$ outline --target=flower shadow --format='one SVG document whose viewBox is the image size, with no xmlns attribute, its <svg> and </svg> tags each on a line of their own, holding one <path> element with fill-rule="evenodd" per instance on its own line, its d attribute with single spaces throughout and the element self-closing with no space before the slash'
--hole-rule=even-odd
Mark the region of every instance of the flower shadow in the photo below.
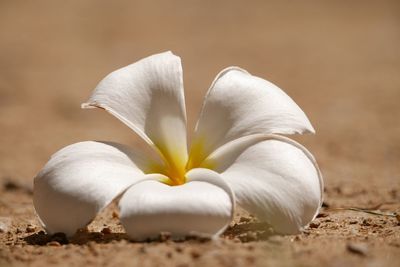
<svg viewBox="0 0 400 267">
<path fill-rule="evenodd" d="M 163 232 L 156 238 L 143 241 L 135 241 L 129 238 L 129 236 L 125 233 L 110 233 L 95 232 L 79 231 L 73 236 L 68 239 L 64 233 L 47 234 L 43 231 L 41 231 L 25 237 L 24 241 L 31 245 L 48 246 L 57 246 L 69 244 L 80 245 L 86 244 L 90 242 L 101 243 L 109 243 L 116 242 L 124 240 L 128 242 L 135 243 L 152 243 L 173 242 L 177 243 L 186 242 L 193 242 L 200 243 L 209 242 L 211 239 L 207 236 L 188 236 L 182 239 L 171 239 L 169 233 Z"/>
<path fill-rule="evenodd" d="M 131 240 L 126 233 L 116 232 L 93 232 L 85 230 L 79 230 L 76 234 L 69 238 L 63 233 L 48 234 L 42 231 L 32 234 L 23 238 L 25 242 L 31 245 L 46 246 L 57 246 L 69 244 L 82 245 L 92 242 L 105 244 L 124 240 L 128 242 L 136 243 L 136 241 Z M 243 243 L 252 242 L 263 241 L 267 240 L 271 237 L 276 235 L 269 225 L 266 223 L 253 220 L 253 218 L 246 218 L 242 217 L 240 221 L 228 227 L 222 235 L 222 238 L 232 240 L 236 240 Z M 156 243 L 168 241 L 179 242 L 185 242 L 185 241 L 202 243 L 210 241 L 210 237 L 194 236 L 187 236 L 186 238 L 177 240 L 172 240 L 169 233 L 161 233 L 156 239 L 150 239 L 140 243 L 145 243 L 154 242 Z"/>
<path fill-rule="evenodd" d="M 24 241 L 31 245 L 35 245 L 44 246 L 48 245 L 51 246 L 56 246 L 70 244 L 82 245 L 90 242 L 103 243 L 111 243 L 111 242 L 124 240 L 129 241 L 129 237 L 124 233 L 109 233 L 105 234 L 100 232 L 79 232 L 70 238 L 67 238 L 64 233 L 47 234 L 43 231 L 27 236 L 24 239 Z"/>
</svg>

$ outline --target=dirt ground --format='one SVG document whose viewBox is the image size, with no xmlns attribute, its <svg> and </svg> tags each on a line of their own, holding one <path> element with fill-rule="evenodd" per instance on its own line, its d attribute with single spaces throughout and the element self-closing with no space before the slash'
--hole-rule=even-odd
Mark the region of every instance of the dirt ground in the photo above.
<svg viewBox="0 0 400 267">
<path fill-rule="evenodd" d="M 400 266 L 400 222 L 396 217 L 372 214 L 347 209 L 351 207 L 372 209 L 388 215 L 400 210 L 400 1 L 147 1 L 142 3 L 131 1 L 0 1 L 0 266 L 268 266 Z M 86 232 L 79 233 L 69 241 L 63 235 L 47 236 L 40 227 L 32 205 L 32 179 L 54 152 L 66 145 L 83 140 L 109 140 L 144 148 L 143 143 L 123 124 L 100 110 L 80 110 L 80 103 L 84 102 L 99 80 L 111 71 L 151 54 L 171 50 L 182 57 L 190 130 L 195 123 L 204 94 L 216 74 L 227 65 L 238 65 L 279 85 L 303 108 L 316 129 L 318 134 L 292 137 L 308 147 L 318 160 L 325 179 L 325 205 L 316 221 L 302 234 L 295 236 L 275 236 L 268 232 L 264 224 L 240 210 L 231 226 L 219 240 L 211 242 L 192 238 L 182 242 L 173 242 L 163 235 L 158 242 L 134 243 L 129 241 L 118 221 L 118 214 L 114 205 L 99 215 Z"/>
</svg>

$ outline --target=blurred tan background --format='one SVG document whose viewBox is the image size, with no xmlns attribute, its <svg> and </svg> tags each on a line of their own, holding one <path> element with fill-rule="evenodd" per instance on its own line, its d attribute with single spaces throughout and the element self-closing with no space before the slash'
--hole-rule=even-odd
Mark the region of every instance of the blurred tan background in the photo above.
<svg viewBox="0 0 400 267">
<path fill-rule="evenodd" d="M 372 189 L 368 196 L 357 199 L 358 203 L 374 202 L 371 196 L 382 200 L 392 188 L 399 188 L 400 132 L 400 48 L 400 1 L 144 1 L 14 1 L 0 0 L 0 177 L 31 183 L 33 177 L 55 151 L 66 145 L 83 140 L 110 140 L 140 146 L 141 142 L 130 130 L 108 114 L 99 110 L 80 110 L 80 104 L 86 100 L 97 83 L 108 73 L 151 54 L 169 50 L 182 57 L 189 123 L 189 130 L 193 128 L 205 93 L 214 77 L 223 67 L 237 65 L 280 86 L 304 109 L 317 131 L 315 136 L 296 137 L 312 151 L 320 163 L 327 184 L 327 200 L 334 202 L 338 199 L 330 189 L 340 185 L 352 191 Z"/>
<path fill-rule="evenodd" d="M 72 244 L 51 246 L 31 242 L 45 237 L 34 213 L 31 190 L 33 178 L 54 152 L 69 144 L 85 140 L 109 140 L 144 148 L 143 142 L 118 120 L 101 110 L 81 110 L 79 105 L 87 99 L 98 82 L 108 73 L 154 53 L 171 50 L 182 58 L 189 129 L 193 129 L 205 93 L 217 73 L 226 66 L 237 65 L 280 86 L 303 108 L 317 131 L 316 135 L 294 136 L 315 155 L 324 175 L 325 183 L 324 203 L 330 207 L 370 207 L 387 202 L 396 204 L 389 211 L 400 210 L 400 1 L 341 1 L 236 1 L 96 1 L 92 0 L 44 1 L 0 0 L 0 186 L 0 266 L 125 266 L 137 263 L 142 266 L 267 266 L 398 266 L 400 252 L 399 223 L 395 218 L 350 211 L 336 212 L 324 209 L 311 228 L 298 236 L 263 236 L 265 228 L 253 229 L 251 219 L 238 216 L 218 242 L 148 243 L 131 243 L 126 241 L 117 218 L 108 210 L 93 223 L 89 234 Z M 111 235 L 100 234 L 102 227 L 111 227 Z"/>
</svg>

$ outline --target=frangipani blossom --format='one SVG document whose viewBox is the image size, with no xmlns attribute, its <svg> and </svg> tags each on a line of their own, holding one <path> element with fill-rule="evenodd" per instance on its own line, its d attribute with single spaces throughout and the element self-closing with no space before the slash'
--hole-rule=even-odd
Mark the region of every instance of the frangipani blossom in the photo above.
<svg viewBox="0 0 400 267">
<path fill-rule="evenodd" d="M 323 182 L 321 174 L 313 157 L 305 148 L 291 139 L 275 134 L 286 134 L 314 132 L 308 118 L 292 99 L 276 86 L 237 67 L 230 67 L 219 73 L 213 82 L 205 98 L 201 113 L 194 132 L 193 141 L 188 151 L 187 144 L 186 120 L 181 59 L 169 52 L 151 56 L 111 73 L 100 82 L 83 108 L 102 108 L 123 122 L 147 142 L 159 155 L 159 159 L 148 159 L 133 149 L 117 143 L 88 141 L 70 145 L 55 153 L 34 180 L 34 204 L 43 226 L 48 233 L 63 232 L 70 236 L 78 229 L 86 226 L 98 213 L 119 196 L 120 219 L 129 236 L 137 240 L 156 237 L 160 232 L 167 231 L 177 238 L 192 234 L 216 236 L 223 232 L 232 220 L 236 203 L 266 222 L 279 234 L 298 234 L 317 214 L 322 202 Z"/>
</svg>

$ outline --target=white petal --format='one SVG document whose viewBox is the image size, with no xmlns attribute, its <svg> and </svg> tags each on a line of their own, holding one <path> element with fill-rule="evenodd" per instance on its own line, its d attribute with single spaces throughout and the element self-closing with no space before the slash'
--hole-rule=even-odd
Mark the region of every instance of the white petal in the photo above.
<svg viewBox="0 0 400 267">
<path fill-rule="evenodd" d="M 133 130 L 146 141 L 151 145 L 156 147 L 167 159 L 178 158 L 186 163 L 187 157 L 186 122 L 186 115 L 184 98 L 182 68 L 180 58 L 174 55 L 170 51 L 145 58 L 135 63 L 115 71 L 104 78 L 98 85 L 87 103 L 82 104 L 82 108 L 89 108 L 98 107 L 104 109 L 119 119 Z"/>
<path fill-rule="evenodd" d="M 204 101 L 202 111 L 196 127 L 196 131 L 191 153 L 191 161 L 194 161 L 193 166 L 195 166 L 213 151 L 222 145 L 232 140 L 245 136 L 253 134 L 269 134 L 276 133 L 287 134 L 311 132 L 314 133 L 314 129 L 305 114 L 293 100 L 279 88 L 275 85 L 265 80 L 250 74 L 246 71 L 236 67 L 230 67 L 219 73 L 210 88 Z"/>
<path fill-rule="evenodd" d="M 200 169 L 195 169 L 187 173 L 188 182 L 179 186 L 171 186 L 155 181 L 145 181 L 135 184 L 126 191 L 120 201 L 120 215 L 121 221 L 127 232 L 130 237 L 136 240 L 142 240 L 154 238 L 158 236 L 160 232 L 170 232 L 173 238 L 181 238 L 188 235 L 195 235 L 218 236 L 228 225 L 232 219 L 234 207 L 234 198 L 232 192 L 227 185 L 218 174 L 210 170 Z"/>
<path fill-rule="evenodd" d="M 278 233 L 289 234 L 298 233 L 311 221 L 315 218 L 322 203 L 323 183 L 322 176 L 312 155 L 303 147 L 289 138 L 271 135 L 264 136 L 256 135 L 242 138 L 231 142 L 222 147 L 210 156 L 203 164 L 214 167 L 231 187 L 235 194 L 239 205 L 258 216 L 262 220 L 267 221 Z"/>
<path fill-rule="evenodd" d="M 44 167 L 34 179 L 34 206 L 46 230 L 50 233 L 63 232 L 69 235 L 73 235 L 77 229 L 84 227 L 95 217 L 97 213 L 111 202 L 114 198 L 131 185 L 145 176 L 139 167 L 145 167 L 145 162 L 123 145 L 118 144 L 87 141 L 68 146 L 55 153 Z"/>
</svg>

